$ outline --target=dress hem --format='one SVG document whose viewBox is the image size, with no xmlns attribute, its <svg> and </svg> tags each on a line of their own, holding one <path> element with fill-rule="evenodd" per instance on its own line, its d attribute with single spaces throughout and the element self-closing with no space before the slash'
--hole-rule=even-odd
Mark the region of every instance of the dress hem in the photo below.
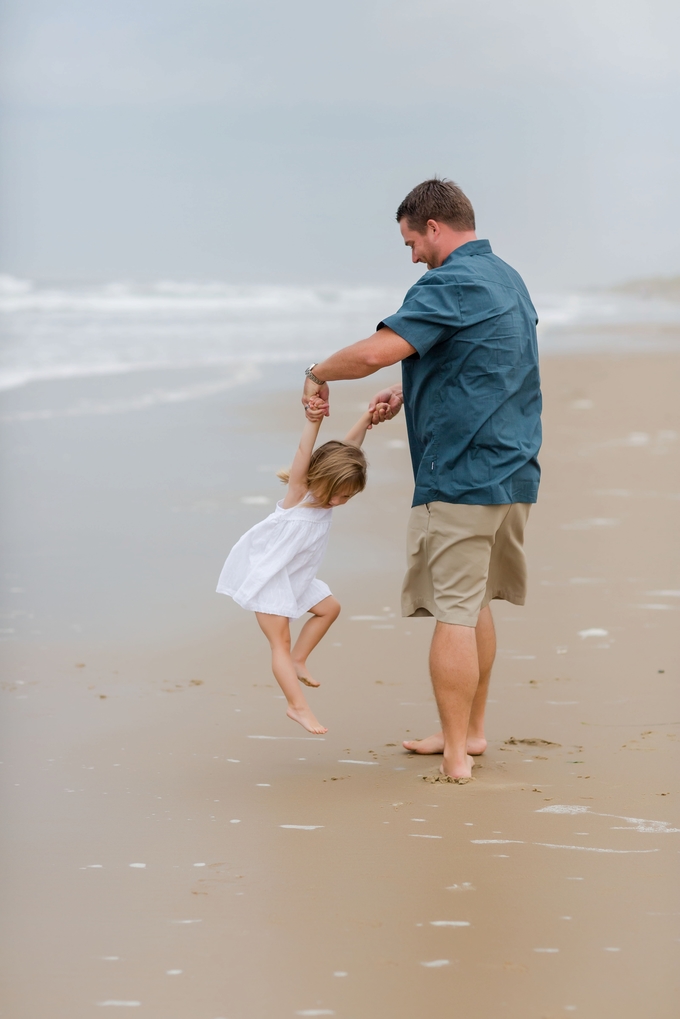
<svg viewBox="0 0 680 1019">
<path fill-rule="evenodd" d="M 216 593 L 225 595 L 235 601 L 235 603 L 245 610 L 263 614 L 282 616 L 291 619 L 297 619 L 309 612 L 312 607 L 333 594 L 325 583 L 326 592 L 314 597 L 310 602 L 306 599 L 303 603 L 306 607 L 302 608 L 296 604 L 294 611 L 290 612 L 281 611 L 281 607 L 275 608 L 272 606 L 261 606 L 252 602 L 246 602 L 239 600 L 235 593 L 221 588 L 216 588 Z M 325 582 L 317 581 L 322 584 Z"/>
</svg>

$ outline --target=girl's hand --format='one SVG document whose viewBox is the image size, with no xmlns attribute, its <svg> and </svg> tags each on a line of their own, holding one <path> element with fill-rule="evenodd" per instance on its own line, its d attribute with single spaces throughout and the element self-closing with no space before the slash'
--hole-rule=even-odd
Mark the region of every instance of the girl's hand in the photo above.
<svg viewBox="0 0 680 1019">
<path fill-rule="evenodd" d="M 307 419 L 313 422 L 320 421 L 325 415 L 327 407 L 326 402 L 317 397 L 310 397 L 306 410 Z"/>
<path fill-rule="evenodd" d="M 387 403 L 377 403 L 366 412 L 367 424 L 367 429 L 370 430 L 373 426 L 390 419 L 390 405 Z"/>
</svg>

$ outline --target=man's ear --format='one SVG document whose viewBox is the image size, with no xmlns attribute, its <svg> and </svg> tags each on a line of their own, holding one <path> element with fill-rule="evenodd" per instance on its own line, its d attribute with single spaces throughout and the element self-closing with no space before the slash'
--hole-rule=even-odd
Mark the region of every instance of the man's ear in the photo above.
<svg viewBox="0 0 680 1019">
<path fill-rule="evenodd" d="M 426 228 L 431 237 L 434 239 L 438 238 L 441 232 L 440 224 L 436 220 L 431 219 L 427 221 Z"/>
</svg>

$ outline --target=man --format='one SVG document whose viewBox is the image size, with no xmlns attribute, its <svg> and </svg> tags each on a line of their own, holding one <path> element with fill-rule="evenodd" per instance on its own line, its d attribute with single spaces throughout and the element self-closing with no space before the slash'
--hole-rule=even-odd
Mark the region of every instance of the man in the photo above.
<svg viewBox="0 0 680 1019">
<path fill-rule="evenodd" d="M 470 201 L 453 182 L 433 178 L 415 187 L 398 207 L 397 221 L 414 263 L 426 263 L 428 270 L 408 292 L 400 310 L 380 323 L 375 334 L 308 368 L 302 404 L 315 394 L 328 401 L 328 381 L 360 378 L 401 360 L 403 384 L 378 393 L 369 407 L 388 402 L 390 409 L 381 416 L 392 417 L 404 403 L 416 487 L 407 538 L 408 566 L 402 594 L 403 616 L 432 615 L 436 621 L 430 655 L 430 671 L 443 731 L 426 739 L 403 743 L 411 752 L 443 754 L 442 774 L 456 781 L 471 777 L 472 756 L 485 752 L 484 715 L 496 644 L 489 602 L 497 597 L 523 605 L 527 580 L 522 538 L 531 503 L 536 502 L 540 473 L 537 457 L 541 440 L 541 401 L 536 334 L 536 314 L 521 276 L 491 252 L 490 242 L 476 238 L 474 214 Z"/>
</svg>

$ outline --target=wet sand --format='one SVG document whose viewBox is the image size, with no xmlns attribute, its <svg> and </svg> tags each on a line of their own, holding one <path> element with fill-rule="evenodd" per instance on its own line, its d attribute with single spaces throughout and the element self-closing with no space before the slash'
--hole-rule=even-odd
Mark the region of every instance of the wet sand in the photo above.
<svg viewBox="0 0 680 1019">
<path fill-rule="evenodd" d="M 211 591 L 231 542 L 274 504 L 278 484 L 268 468 L 284 464 L 300 418 L 288 395 L 269 396 L 267 407 L 223 395 L 201 403 L 83 421 L 65 418 L 11 424 L 4 472 L 16 495 L 6 515 L 7 558 L 3 698 L 3 1015 L 15 1019 L 79 1019 L 127 1008 L 162 1019 L 269 1019 L 300 1015 L 361 1019 L 423 1015 L 556 1019 L 563 1016 L 672 1019 L 676 1011 L 680 905 L 676 897 L 680 820 L 677 785 L 680 712 L 677 693 L 680 566 L 677 537 L 680 358 L 670 354 L 545 359 L 544 482 L 529 528 L 530 597 L 524 609 L 494 602 L 499 650 L 489 708 L 489 748 L 466 786 L 433 783 L 440 759 L 406 754 L 399 742 L 434 731 L 436 713 L 425 664 L 432 621 L 399 619 L 398 602 L 411 483 L 403 419 L 369 435 L 370 483 L 366 493 L 336 513 L 328 558 L 321 574 L 343 603 L 343 614 L 309 664 L 323 685 L 307 694 L 329 733 L 313 739 L 287 719 L 254 618 Z M 336 385 L 330 434 L 341 434 L 376 384 Z"/>
</svg>

